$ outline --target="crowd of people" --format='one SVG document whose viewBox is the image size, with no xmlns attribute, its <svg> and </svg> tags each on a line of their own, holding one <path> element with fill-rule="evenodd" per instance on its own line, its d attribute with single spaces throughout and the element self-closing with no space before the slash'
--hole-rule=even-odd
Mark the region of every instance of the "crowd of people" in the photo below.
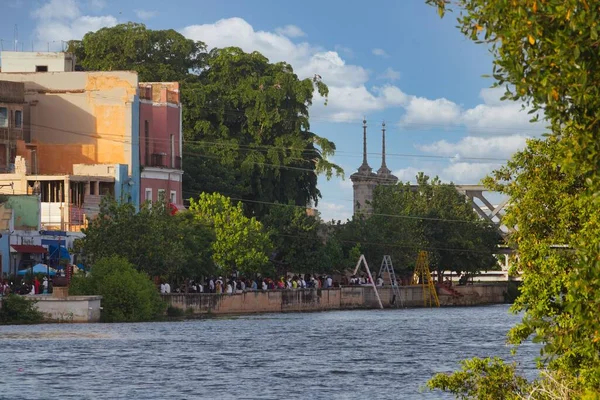
<svg viewBox="0 0 600 400">
<path fill-rule="evenodd" d="M 0 280 L 0 296 L 4 296 L 13 293 L 23 295 L 49 294 L 50 283 L 47 277 L 44 276 L 43 279 L 38 279 L 37 275 L 32 280 L 28 281 L 23 279 L 19 282 L 15 282 L 7 280 Z"/>
<path fill-rule="evenodd" d="M 167 281 L 160 284 L 160 290 L 161 294 L 176 293 L 201 293 L 232 294 L 249 291 L 256 291 L 302 289 L 326 289 L 343 286 L 372 285 L 371 279 L 367 276 L 363 275 L 359 276 L 353 275 L 349 278 L 343 277 L 340 283 L 334 281 L 330 275 L 320 275 L 322 276 L 307 274 L 301 275 L 283 276 L 278 279 L 267 278 L 249 279 L 241 277 L 232 277 L 225 279 L 221 276 L 208 278 L 202 281 L 190 281 L 185 284 L 178 286 L 172 291 L 171 286 Z M 383 286 L 384 282 L 383 277 L 379 276 L 376 281 L 376 286 Z"/>
</svg>

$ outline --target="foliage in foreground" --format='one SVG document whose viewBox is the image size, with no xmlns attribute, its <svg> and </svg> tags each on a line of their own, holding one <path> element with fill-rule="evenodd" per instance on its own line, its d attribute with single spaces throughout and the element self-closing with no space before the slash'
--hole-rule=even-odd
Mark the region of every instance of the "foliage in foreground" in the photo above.
<svg viewBox="0 0 600 400">
<path fill-rule="evenodd" d="M 495 172 L 486 183 L 493 188 L 509 195 L 511 204 L 504 221 L 507 225 L 519 227 L 510 235 L 510 244 L 519 250 L 518 268 L 522 273 L 521 293 L 512 310 L 524 312 L 523 320 L 511 331 L 509 338 L 512 343 L 518 344 L 530 338 L 542 344 L 542 359 L 540 365 L 558 384 L 548 386 L 547 397 L 536 391 L 530 398 L 596 398 L 600 388 L 600 321 L 597 317 L 600 301 L 600 194 L 600 87 L 595 83 L 600 81 L 599 32 L 600 11 L 597 2 L 582 0 L 493 1 L 487 0 L 426 0 L 436 6 L 442 16 L 451 2 L 461 9 L 458 26 L 466 36 L 476 42 L 488 44 L 494 57 L 493 77 L 497 86 L 507 85 L 504 98 L 525 103 L 530 108 L 535 120 L 540 116 L 548 126 L 550 133 L 546 139 L 529 141 L 526 149 L 516 154 L 506 166 Z M 560 387 L 569 387 L 568 397 L 561 397 Z M 483 370 L 471 370 L 472 374 L 483 374 Z"/>
<path fill-rule="evenodd" d="M 43 314 L 37 310 L 35 304 L 36 302 L 25 297 L 14 294 L 10 294 L 2 298 L 2 306 L 0 309 L 0 324 L 28 324 L 41 322 L 43 318 Z"/>
<path fill-rule="evenodd" d="M 104 258 L 97 261 L 92 268 L 89 276 L 75 275 L 72 280 L 69 289 L 71 295 L 102 295 L 102 308 L 101 319 L 105 322 L 133 322 L 154 320 L 164 312 L 166 305 L 161 299 L 156 287 L 146 274 L 138 271 L 125 258 L 115 256 Z"/>
</svg>

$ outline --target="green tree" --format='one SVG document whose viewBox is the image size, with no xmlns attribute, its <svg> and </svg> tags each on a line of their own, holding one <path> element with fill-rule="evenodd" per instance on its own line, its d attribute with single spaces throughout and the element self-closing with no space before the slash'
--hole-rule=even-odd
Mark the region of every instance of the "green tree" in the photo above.
<svg viewBox="0 0 600 400">
<path fill-rule="evenodd" d="M 343 175 L 342 169 L 326 159 L 335 152 L 335 144 L 310 131 L 309 110 L 315 90 L 322 96 L 327 96 L 329 88 L 317 77 L 310 79 L 299 79 L 289 64 L 282 62 L 273 64 L 258 52 L 248 53 L 234 47 L 212 50 L 207 59 L 207 68 L 198 76 L 198 81 L 183 88 L 185 146 L 184 168 L 187 172 L 183 188 L 188 192 L 221 192 L 230 197 L 249 200 L 245 206 L 251 215 L 265 215 L 269 209 L 265 203 L 276 202 L 301 206 L 319 202 L 320 194 L 317 185 L 317 174 L 323 173 L 328 178 L 334 174 Z"/>
<path fill-rule="evenodd" d="M 278 273 L 283 273 L 290 271 L 301 273 L 309 273 L 315 271 L 321 272 L 321 266 L 324 249 L 324 239 L 320 235 L 320 221 L 315 217 L 307 214 L 306 209 L 289 205 L 280 205 L 271 207 L 270 212 L 261 220 L 269 232 L 274 249 L 274 256 L 272 260 L 278 267 Z"/>
<path fill-rule="evenodd" d="M 596 3 L 582 0 L 487 1 L 483 0 L 461 0 L 454 2 L 462 11 L 458 21 L 460 30 L 474 41 L 488 45 L 494 57 L 493 75 L 496 85 L 507 85 L 505 99 L 523 102 L 548 124 L 549 133 L 546 139 L 530 141 L 526 150 L 515 155 L 505 168 L 496 171 L 487 183 L 511 196 L 511 205 L 505 219 L 506 223 L 518 227 L 509 238 L 509 243 L 518 250 L 517 268 L 522 272 L 523 286 L 513 310 L 524 312 L 523 321 L 510 332 L 510 341 L 517 344 L 531 336 L 543 344 L 543 358 L 540 366 L 549 370 L 547 376 L 557 376 L 571 391 L 567 398 L 593 398 L 600 390 L 600 326 L 596 316 L 600 290 L 600 223 L 598 214 L 600 185 L 599 167 L 600 105 L 600 58 L 598 52 L 599 10 Z M 444 14 L 448 2 L 440 0 L 427 0 Z"/>
<path fill-rule="evenodd" d="M 124 258 L 115 256 L 98 260 L 91 269 L 90 275 L 86 277 L 80 274 L 74 276 L 69 287 L 70 295 L 102 295 L 102 306 L 101 319 L 105 322 L 133 322 L 154 320 L 164 312 L 166 305 L 161 299 L 156 287 L 145 273 L 136 271 L 133 265 Z"/>
<path fill-rule="evenodd" d="M 444 184 L 437 178 L 431 179 L 420 172 L 417 176 L 418 187 L 415 191 L 408 183 L 402 183 L 392 186 L 378 186 L 374 193 L 372 205 L 374 214 L 368 217 L 357 215 L 344 228 L 340 234 L 344 241 L 346 254 L 358 242 L 368 261 L 378 266 L 384 255 L 390 255 L 396 271 L 407 275 L 413 270 L 419 249 L 430 252 L 430 268 L 440 274 L 446 270 L 460 272 L 474 272 L 499 268 L 494 254 L 500 238 L 494 227 L 479 218 L 470 205 L 452 184 Z"/>
<path fill-rule="evenodd" d="M 189 211 L 199 223 L 211 227 L 214 231 L 215 239 L 212 243 L 212 258 L 222 274 L 229 274 L 234 271 L 239 271 L 242 275 L 251 276 L 257 273 L 266 273 L 271 271 L 268 255 L 272 247 L 268 234 L 263 228 L 262 224 L 255 217 L 249 218 L 244 215 L 243 207 L 240 202 L 233 204 L 229 198 L 217 193 L 210 194 L 202 193 L 197 200 L 191 199 Z"/>
<path fill-rule="evenodd" d="M 117 255 L 125 258 L 139 269 L 153 276 L 166 276 L 172 278 L 195 278 L 210 273 L 213 269 L 211 258 L 210 244 L 214 239 L 214 235 L 210 228 L 197 223 L 184 212 L 173 216 L 164 203 L 146 204 L 136 213 L 134 206 L 128 203 L 120 204 L 111 198 L 105 197 L 100 206 L 100 212 L 83 231 L 86 236 L 77 243 L 78 248 L 92 265 L 99 259 Z"/>
<path fill-rule="evenodd" d="M 206 55 L 206 47 L 204 43 L 188 39 L 173 29 L 165 30 L 150 30 L 143 24 L 129 22 L 87 33 L 82 40 L 73 40 L 69 42 L 67 51 L 73 52 L 76 56 L 78 62 L 84 69 L 99 71 L 133 70 L 138 72 L 140 81 L 152 82 L 163 81 L 184 81 L 189 78 L 191 73 L 198 73 L 203 66 Z"/>
</svg>

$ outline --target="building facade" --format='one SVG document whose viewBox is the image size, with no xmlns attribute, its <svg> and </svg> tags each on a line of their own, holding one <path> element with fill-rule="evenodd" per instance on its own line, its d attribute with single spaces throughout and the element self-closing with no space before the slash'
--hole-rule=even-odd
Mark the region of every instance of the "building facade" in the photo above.
<svg viewBox="0 0 600 400">
<path fill-rule="evenodd" d="M 182 110 L 179 93 L 179 84 L 175 82 L 153 82 L 139 84 L 140 98 L 140 132 L 141 202 L 155 202 L 161 199 L 167 201 L 178 208 L 183 207 L 182 180 L 183 176 L 182 163 Z"/>
<path fill-rule="evenodd" d="M 27 52 L 1 51 L 1 72 L 68 72 L 75 71 L 76 58 L 71 53 L 61 52 Z"/>
<path fill-rule="evenodd" d="M 372 207 L 371 203 L 373 199 L 373 192 L 378 185 L 393 185 L 398 182 L 398 178 L 391 173 L 386 164 L 385 147 L 385 131 L 386 133 L 385 123 L 382 124 L 382 163 L 377 173 L 374 173 L 367 160 L 367 121 L 363 119 L 363 161 L 357 172 L 353 173 L 350 178 L 353 184 L 353 202 L 354 206 L 353 211 L 355 215 L 359 214 L 368 215 L 372 214 Z"/>
</svg>

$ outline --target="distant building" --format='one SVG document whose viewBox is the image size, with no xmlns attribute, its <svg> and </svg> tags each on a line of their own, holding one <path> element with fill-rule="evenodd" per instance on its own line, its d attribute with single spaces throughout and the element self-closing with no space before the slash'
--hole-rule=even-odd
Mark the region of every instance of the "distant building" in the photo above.
<svg viewBox="0 0 600 400">
<path fill-rule="evenodd" d="M 96 215 L 103 195 L 111 195 L 120 201 L 131 202 L 137 207 L 146 200 L 155 201 L 161 198 L 182 210 L 182 112 L 178 82 L 159 82 L 139 83 L 137 73 L 127 71 L 93 72 L 74 71 L 75 58 L 67 53 L 1 52 L 2 70 L 0 74 L 0 194 L 36 194 L 41 196 L 41 224 L 43 229 L 56 229 L 64 231 L 78 231 L 85 225 L 86 220 Z"/>
<path fill-rule="evenodd" d="M 1 72 L 0 81 L 8 81 L 24 85 L 23 134 L 16 138 L 16 144 L 11 141 L 8 164 L 10 168 L 0 175 L 0 194 L 37 194 L 41 196 L 41 222 L 43 229 L 80 230 L 86 218 L 96 215 L 102 195 L 113 195 L 117 199 L 139 205 L 140 168 L 139 163 L 139 107 L 137 74 L 132 72 L 73 72 L 7 73 Z"/>
<path fill-rule="evenodd" d="M 25 72 L 29 73 L 34 72 L 68 72 L 75 71 L 76 58 L 73 54 L 64 52 L 26 52 L 2 51 L 0 60 L 1 62 L 1 72 L 10 73 L 16 72 L 21 73 Z"/>
<path fill-rule="evenodd" d="M 368 215 L 372 213 L 372 208 L 371 203 L 373 199 L 373 192 L 378 185 L 393 185 L 398 182 L 398 178 L 391 173 L 386 164 L 385 145 L 385 123 L 382 124 L 382 163 L 380 168 L 375 174 L 367 162 L 367 121 L 363 119 L 363 161 L 357 172 L 351 175 L 350 179 L 353 183 L 353 192 L 354 214 L 360 214 Z"/>
<path fill-rule="evenodd" d="M 175 82 L 143 82 L 139 84 L 140 100 L 140 153 L 142 202 L 147 201 L 155 202 L 162 198 L 178 208 L 183 208 L 182 191 L 182 109 L 180 101 L 179 84 Z"/>
</svg>

